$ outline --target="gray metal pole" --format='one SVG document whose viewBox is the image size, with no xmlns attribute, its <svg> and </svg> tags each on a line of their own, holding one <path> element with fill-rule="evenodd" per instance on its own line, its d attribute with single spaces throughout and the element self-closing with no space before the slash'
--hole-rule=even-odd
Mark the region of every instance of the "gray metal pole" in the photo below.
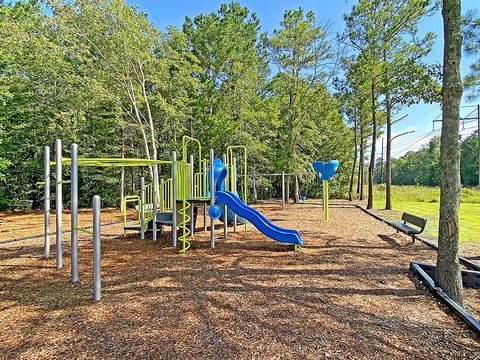
<svg viewBox="0 0 480 360">
<path fill-rule="evenodd" d="M 55 143 L 55 151 L 56 173 L 56 265 L 57 269 L 62 269 L 62 212 L 63 208 L 62 201 L 62 166 L 61 162 L 62 158 L 62 144 L 60 139 L 57 139 Z"/>
<path fill-rule="evenodd" d="M 224 239 L 227 239 L 228 231 L 228 210 L 226 205 L 223 205 L 224 231 Z M 225 180 L 226 188 L 229 180 L 229 178 L 231 175 L 229 172 L 228 165 L 227 168 L 227 176 Z M 226 167 L 227 163 L 227 158 L 226 154 L 223 154 L 222 156 L 222 160 Z"/>
<path fill-rule="evenodd" d="M 44 190 L 44 213 L 45 217 L 44 232 L 44 257 L 49 259 L 50 255 L 50 234 L 51 236 L 50 227 L 50 147 L 45 145 L 44 150 L 44 183 L 45 181 Z"/>
<path fill-rule="evenodd" d="M 172 167 L 172 220 L 172 243 L 173 247 L 177 248 L 177 162 L 176 153 L 174 150 L 172 153 L 172 158 L 173 162 Z"/>
<path fill-rule="evenodd" d="M 152 190 L 152 206 L 153 212 L 152 233 L 152 237 L 153 241 L 157 241 L 157 223 L 156 219 L 157 209 L 157 203 L 156 199 L 157 195 L 157 174 L 156 165 L 154 165 L 153 173 Z"/>
<path fill-rule="evenodd" d="M 202 170 L 203 172 L 202 177 L 203 185 L 202 183 L 202 188 L 203 196 L 206 196 L 207 192 L 207 171 L 205 159 L 203 159 L 203 166 Z M 204 232 L 208 231 L 207 230 L 207 205 L 208 204 L 204 203 L 203 210 L 203 214 Z"/>
<path fill-rule="evenodd" d="M 215 193 L 214 174 L 213 170 L 214 156 L 214 149 L 211 148 L 210 151 L 210 206 L 214 206 L 215 198 Z M 214 219 L 210 217 L 210 236 L 211 248 L 215 248 L 215 244 L 214 223 Z"/>
<path fill-rule="evenodd" d="M 190 173 L 191 180 L 190 189 L 190 198 L 193 199 L 194 197 L 194 173 L 195 175 L 194 168 L 194 156 L 190 154 L 190 162 L 191 166 Z M 194 204 L 192 201 L 190 204 L 190 237 L 194 235 Z"/>
<path fill-rule="evenodd" d="M 282 175 L 282 208 L 284 211 L 286 207 L 285 204 L 285 173 L 283 170 Z"/>
<path fill-rule="evenodd" d="M 78 281 L 78 212 L 78 145 L 74 143 L 71 146 L 71 281 L 74 282 Z"/>
<path fill-rule="evenodd" d="M 140 193 L 140 210 L 139 208 L 140 214 L 140 224 L 141 240 L 145 239 L 145 179 L 142 175 L 141 179 L 140 188 L 141 186 Z"/>
<path fill-rule="evenodd" d="M 160 193 L 159 196 L 159 206 L 160 212 L 165 212 L 165 201 L 162 197 L 162 193 Z M 162 224 L 160 224 L 160 233 L 163 234 L 164 232 L 164 225 Z M 161 190 L 164 183 L 164 179 L 162 177 L 160 180 L 160 188 Z"/>
<path fill-rule="evenodd" d="M 233 157 L 233 161 L 232 172 L 231 176 L 233 177 L 233 183 L 234 185 L 232 191 L 233 193 L 237 194 L 237 180 L 236 161 L 236 157 Z M 237 224 L 237 217 L 236 213 L 233 213 L 233 226 L 234 232 L 236 232 Z"/>
<path fill-rule="evenodd" d="M 99 301 L 101 298 L 101 205 L 100 198 L 97 194 L 93 198 L 93 297 L 94 301 Z"/>
</svg>

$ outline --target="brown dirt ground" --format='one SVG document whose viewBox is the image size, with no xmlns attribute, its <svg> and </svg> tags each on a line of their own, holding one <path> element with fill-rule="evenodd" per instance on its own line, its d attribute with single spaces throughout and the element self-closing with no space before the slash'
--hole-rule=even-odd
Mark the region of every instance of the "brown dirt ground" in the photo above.
<svg viewBox="0 0 480 360">
<path fill-rule="evenodd" d="M 244 239 L 241 227 L 225 241 L 218 226 L 216 250 L 209 249 L 208 233 L 199 232 L 192 240 L 192 249 L 185 255 L 179 255 L 171 246 L 166 233 L 155 244 L 151 239 L 141 240 L 135 233 L 123 238 L 121 224 L 102 228 L 102 300 L 95 305 L 92 300 L 91 238 L 82 233 L 79 246 L 80 280 L 77 284 L 69 283 L 69 234 L 64 234 L 64 269 L 56 271 L 54 256 L 47 260 L 41 258 L 43 238 L 0 245 L 0 358 L 183 358 L 407 358 L 478 359 L 480 343 L 464 324 L 451 316 L 425 289 L 416 286 L 408 272 L 410 261 L 433 263 L 436 253 L 420 244 L 413 245 L 409 239 L 357 209 L 346 207 L 331 207 L 331 220 L 327 224 L 319 207 L 309 204 L 281 210 L 276 205 L 258 205 L 259 210 L 279 226 L 299 229 L 306 244 L 297 252 L 267 238 L 249 226 L 248 239 Z M 465 295 L 471 306 L 479 310 L 478 290 L 468 290 Z"/>
</svg>

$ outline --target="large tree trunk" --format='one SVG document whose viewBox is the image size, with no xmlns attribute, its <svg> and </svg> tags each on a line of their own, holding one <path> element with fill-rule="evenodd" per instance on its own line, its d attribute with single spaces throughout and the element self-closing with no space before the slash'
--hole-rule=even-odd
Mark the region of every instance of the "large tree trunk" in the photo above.
<svg viewBox="0 0 480 360">
<path fill-rule="evenodd" d="M 388 88 L 385 94 L 386 112 L 386 125 L 387 129 L 386 140 L 386 197 L 385 210 L 392 210 L 391 196 L 392 174 L 391 146 L 392 140 L 392 133 L 391 114 L 392 110 L 391 107 L 390 94 Z"/>
<path fill-rule="evenodd" d="M 371 102 L 372 102 L 371 106 L 372 116 L 372 136 L 371 153 L 369 166 L 368 171 L 368 190 L 367 209 L 373 209 L 373 182 L 375 162 L 376 143 L 377 137 L 376 109 L 376 96 L 375 81 L 373 78 L 371 85 Z"/>
<path fill-rule="evenodd" d="M 351 174 L 350 180 L 349 191 L 349 201 L 353 201 L 353 189 L 355 174 L 357 159 L 357 120 L 355 116 L 354 121 L 354 157 Z"/>
<path fill-rule="evenodd" d="M 363 125 L 360 125 L 360 144 L 359 163 L 358 184 L 357 188 L 357 192 L 359 195 L 359 200 L 363 200 L 364 198 L 364 166 L 365 148 L 364 127 Z"/>
<path fill-rule="evenodd" d="M 442 13 L 444 25 L 444 48 L 443 71 L 442 102 L 442 127 L 440 152 L 441 186 L 438 246 L 437 265 L 435 279 L 440 286 L 456 303 L 463 304 L 462 287 L 458 257 L 458 248 L 459 230 L 458 213 L 460 201 L 460 157 L 459 134 L 459 119 L 460 103 L 463 91 L 460 70 L 462 38 L 461 27 L 461 0 L 443 0 L 443 6 Z"/>
<path fill-rule="evenodd" d="M 296 204 L 300 202 L 300 198 L 299 187 L 298 175 L 296 173 L 294 176 L 294 182 L 295 180 L 294 187 L 294 203 L 296 203 Z"/>
</svg>

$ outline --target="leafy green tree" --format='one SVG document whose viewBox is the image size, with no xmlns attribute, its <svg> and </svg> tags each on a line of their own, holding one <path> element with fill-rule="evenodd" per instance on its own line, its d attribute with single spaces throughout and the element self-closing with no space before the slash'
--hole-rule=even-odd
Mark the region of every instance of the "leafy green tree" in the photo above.
<svg viewBox="0 0 480 360">
<path fill-rule="evenodd" d="M 461 146 L 461 157 L 460 161 L 461 167 L 461 181 L 464 186 L 474 186 L 478 185 L 479 173 L 479 159 L 478 155 L 479 153 L 478 132 L 477 132 L 470 135 L 462 141 Z"/>
<path fill-rule="evenodd" d="M 475 100 L 480 94 L 480 15 L 478 10 L 471 10 L 466 13 L 464 24 L 464 49 L 467 55 L 475 56 L 476 58 L 475 62 L 470 65 L 471 72 L 465 78 L 464 84 L 466 89 L 471 90 L 468 96 L 469 100 Z"/>
<path fill-rule="evenodd" d="M 309 166 L 314 154 L 325 160 L 329 160 L 326 156 L 328 149 L 322 155 L 318 149 L 322 148 L 326 149 L 334 144 L 342 144 L 341 134 L 348 133 L 345 124 L 341 121 L 339 105 L 327 91 L 326 86 L 334 75 L 337 68 L 337 53 L 329 34 L 329 28 L 327 24 L 317 24 L 313 11 L 306 12 L 301 8 L 286 11 L 278 29 L 274 30 L 271 36 L 263 34 L 262 38 L 270 53 L 270 60 L 277 66 L 279 71 L 272 80 L 270 87 L 273 95 L 278 101 L 280 120 L 275 128 L 277 133 L 275 145 L 280 168 L 289 172 L 302 171 Z M 338 131 L 337 138 L 333 141 L 325 138 L 322 134 L 334 132 Z M 322 108 L 327 109 L 324 116 L 321 115 Z M 298 202 L 298 190 L 294 199 Z M 351 137 L 347 136 L 344 140 Z"/>
<path fill-rule="evenodd" d="M 430 51 L 432 39 L 432 33 L 427 34 L 423 39 L 417 39 L 417 25 L 422 16 L 428 14 L 430 1 L 426 0 L 411 0 L 393 1 L 377 0 L 373 1 L 365 0 L 360 0 L 358 4 L 353 6 L 351 13 L 344 16 L 347 29 L 340 39 L 358 53 L 358 73 L 370 87 L 370 97 L 372 133 L 368 188 L 368 201 L 367 208 L 373 208 L 373 180 L 375 164 L 376 142 L 378 134 L 378 129 L 383 119 L 387 124 L 387 208 L 391 207 L 390 189 L 391 127 L 392 123 L 391 116 L 396 107 L 413 103 L 421 96 L 425 96 L 424 88 L 435 88 L 427 67 L 418 61 Z M 385 119 L 378 116 L 381 104 L 379 97 L 384 94 Z M 414 85 L 420 82 L 423 86 L 417 91 Z"/>
<path fill-rule="evenodd" d="M 256 15 L 233 1 L 230 5 L 222 4 L 218 12 L 198 15 L 192 19 L 187 17 L 182 30 L 186 34 L 189 48 L 198 60 L 198 68 L 194 73 L 200 84 L 194 98 L 194 107 L 193 122 L 189 132 L 207 146 L 212 146 L 225 150 L 227 144 L 248 144 L 253 159 L 259 159 L 264 148 L 261 143 L 256 141 L 255 135 L 260 131 L 262 117 L 266 115 L 263 111 L 262 90 L 265 85 L 268 68 L 262 47 L 258 40 L 260 24 Z"/>
</svg>

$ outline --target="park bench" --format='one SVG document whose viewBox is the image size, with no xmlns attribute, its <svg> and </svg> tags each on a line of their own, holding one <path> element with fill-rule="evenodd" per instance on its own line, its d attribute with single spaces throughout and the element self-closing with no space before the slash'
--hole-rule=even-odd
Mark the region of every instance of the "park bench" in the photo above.
<svg viewBox="0 0 480 360">
<path fill-rule="evenodd" d="M 418 235 L 424 231 L 428 219 L 423 218 L 404 212 L 402 215 L 402 221 L 394 222 L 391 224 L 397 229 L 397 233 L 401 231 L 412 237 L 412 241 L 415 241 L 415 236 Z M 410 225 L 416 226 L 415 228 L 411 226 Z"/>
<path fill-rule="evenodd" d="M 18 200 L 12 205 L 13 210 L 31 210 L 33 202 L 33 200 Z"/>
</svg>

